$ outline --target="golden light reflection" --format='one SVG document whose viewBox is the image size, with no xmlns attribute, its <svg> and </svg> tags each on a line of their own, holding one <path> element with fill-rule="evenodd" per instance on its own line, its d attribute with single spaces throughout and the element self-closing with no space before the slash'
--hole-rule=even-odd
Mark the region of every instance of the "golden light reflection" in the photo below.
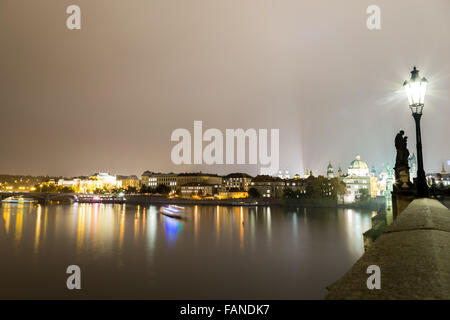
<svg viewBox="0 0 450 320">
<path fill-rule="evenodd" d="M 216 208 L 216 241 L 218 241 L 220 237 L 220 208 L 218 205 Z"/>
<path fill-rule="evenodd" d="M 243 249 L 244 247 L 244 221 L 243 208 L 241 205 L 240 210 L 240 221 L 239 219 L 240 225 L 240 249 Z"/>
<path fill-rule="evenodd" d="M 103 204 L 96 203 L 93 207 L 93 214 L 89 216 L 89 235 L 90 243 L 93 243 L 97 234 L 97 227 L 99 223 L 98 221 L 100 214 L 99 212 L 101 212 L 103 208 Z"/>
<path fill-rule="evenodd" d="M 22 237 L 23 219 L 24 208 L 23 205 L 18 205 L 17 210 L 16 216 L 15 231 L 15 240 L 17 246 Z"/>
<path fill-rule="evenodd" d="M 7 235 L 9 234 L 10 220 L 10 215 L 9 208 L 5 210 L 3 214 L 3 217 L 5 221 L 5 230 Z"/>
<path fill-rule="evenodd" d="M 140 213 L 138 212 L 136 212 L 134 218 L 134 237 L 135 241 L 138 241 L 138 237 L 140 228 L 139 221 Z"/>
<path fill-rule="evenodd" d="M 198 208 L 197 204 L 194 208 L 194 237 L 196 243 L 198 239 L 199 218 L 198 209 Z"/>
<path fill-rule="evenodd" d="M 271 208 L 269 207 L 267 207 L 266 218 L 267 232 L 269 243 L 271 239 L 271 233 L 272 235 L 271 228 Z"/>
<path fill-rule="evenodd" d="M 146 232 L 146 212 L 147 211 L 143 210 L 142 217 L 141 231 L 141 235 L 144 236 Z"/>
<path fill-rule="evenodd" d="M 121 212 L 120 215 L 119 233 L 119 251 L 121 252 L 122 250 L 124 237 L 125 221 L 125 213 L 123 212 Z"/>
<path fill-rule="evenodd" d="M 34 253 L 37 254 L 38 250 L 40 237 L 41 221 L 41 216 L 42 208 L 39 204 L 37 207 L 36 222 L 35 236 L 34 247 Z"/>
<path fill-rule="evenodd" d="M 85 229 L 86 208 L 86 204 L 83 204 L 80 208 L 77 219 L 76 236 L 76 244 L 77 254 L 78 254 L 82 251 L 83 247 L 83 240 Z M 89 211 L 88 214 L 90 213 L 92 207 L 90 205 L 88 208 Z"/>
<path fill-rule="evenodd" d="M 43 232 L 44 236 L 44 241 L 45 239 L 46 231 L 47 231 L 48 215 L 48 206 L 45 206 L 44 213 L 44 228 Z"/>
<path fill-rule="evenodd" d="M 255 229 L 256 222 L 257 208 L 256 206 L 256 210 L 250 209 L 252 210 L 248 210 L 248 214 L 250 222 L 250 234 L 252 250 L 254 249 L 256 240 L 256 227 Z"/>
</svg>

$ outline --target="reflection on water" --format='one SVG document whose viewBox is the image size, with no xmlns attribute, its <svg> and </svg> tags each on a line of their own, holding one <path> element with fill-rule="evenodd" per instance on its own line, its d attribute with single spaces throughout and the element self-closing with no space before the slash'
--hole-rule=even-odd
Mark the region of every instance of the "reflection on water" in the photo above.
<svg viewBox="0 0 450 320">
<path fill-rule="evenodd" d="M 177 239 L 178 234 L 181 232 L 182 228 L 182 223 L 175 219 L 169 217 L 165 217 L 163 218 L 164 220 L 166 237 L 169 243 L 174 243 Z"/>
<path fill-rule="evenodd" d="M 179 220 L 158 214 L 158 207 L 120 204 L 82 204 L 45 206 L 29 203 L 3 203 L 0 207 L 0 251 L 3 260 L 9 263 L 0 265 L 0 272 L 7 272 L 10 276 L 7 284 L 0 289 L 0 297 L 66 297 L 67 293 L 56 283 L 55 274 L 64 277 L 64 265 L 79 264 L 88 279 L 82 294 L 87 298 L 119 297 L 162 298 L 320 298 L 325 294 L 325 287 L 342 275 L 363 253 L 362 233 L 370 228 L 371 213 L 347 209 L 312 209 L 300 208 L 287 210 L 277 207 L 208 207 L 194 206 L 186 208 L 186 219 Z M 114 287 L 103 288 L 109 278 L 116 279 Z M 26 281 L 19 276 L 24 273 L 31 276 Z M 43 282 L 56 284 L 48 286 Z"/>
</svg>

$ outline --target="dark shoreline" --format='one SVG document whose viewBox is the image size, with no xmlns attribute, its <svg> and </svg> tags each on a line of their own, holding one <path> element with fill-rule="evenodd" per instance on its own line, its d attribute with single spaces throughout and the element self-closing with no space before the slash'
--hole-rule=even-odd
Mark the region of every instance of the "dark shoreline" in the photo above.
<svg viewBox="0 0 450 320">
<path fill-rule="evenodd" d="M 97 202 L 104 203 L 121 203 L 137 205 L 189 205 L 212 206 L 273 206 L 296 207 L 327 208 L 350 208 L 357 209 L 380 210 L 380 203 L 372 203 L 368 205 L 348 204 L 338 204 L 336 200 L 322 199 L 309 199 L 297 200 L 275 199 L 256 198 L 234 199 L 223 199 L 219 200 L 201 199 L 169 198 L 163 196 L 141 195 L 127 195 L 124 200 L 100 201 L 78 201 L 81 203 L 93 203 Z"/>
</svg>

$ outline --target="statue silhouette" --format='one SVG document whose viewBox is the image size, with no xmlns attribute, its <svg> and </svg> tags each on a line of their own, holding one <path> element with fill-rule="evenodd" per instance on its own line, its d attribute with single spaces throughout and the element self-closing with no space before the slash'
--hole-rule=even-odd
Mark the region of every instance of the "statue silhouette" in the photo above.
<svg viewBox="0 0 450 320">
<path fill-rule="evenodd" d="M 407 148 L 407 136 L 403 137 L 404 133 L 403 129 L 396 135 L 395 140 L 395 146 L 397 150 L 396 164 L 395 165 L 396 167 L 400 167 L 404 166 L 408 167 L 409 150 Z"/>
</svg>

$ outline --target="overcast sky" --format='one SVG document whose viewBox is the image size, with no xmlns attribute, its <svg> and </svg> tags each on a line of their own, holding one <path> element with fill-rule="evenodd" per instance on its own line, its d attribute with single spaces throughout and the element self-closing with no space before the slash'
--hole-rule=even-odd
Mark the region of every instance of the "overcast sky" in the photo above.
<svg viewBox="0 0 450 320">
<path fill-rule="evenodd" d="M 450 0 L 347 0 L 343 1 L 321 0 L 43 0 L 0 0 L 0 173 L 74 176 L 101 171 L 119 174 L 140 174 L 145 170 L 178 172 L 199 170 L 221 173 L 240 171 L 256 174 L 259 166 L 178 166 L 171 163 L 170 152 L 174 145 L 169 138 L 175 128 L 186 128 L 193 132 L 193 120 L 202 120 L 204 128 L 245 128 L 280 129 L 280 167 L 294 173 L 309 169 L 316 173 L 324 173 L 329 160 L 336 168 L 340 164 L 344 171 L 357 153 L 370 165 L 380 169 L 383 163 L 395 161 L 394 135 L 403 128 L 408 136 L 410 152 L 415 152 L 415 128 L 402 86 L 414 64 L 430 82 L 422 124 L 425 170 L 439 171 L 443 161 L 450 159 L 449 135 L 450 105 Z M 82 29 L 71 31 L 66 28 L 66 7 L 74 3 L 81 7 Z M 366 26 L 366 9 L 371 3 L 381 7 L 381 30 L 370 31 Z"/>
</svg>

